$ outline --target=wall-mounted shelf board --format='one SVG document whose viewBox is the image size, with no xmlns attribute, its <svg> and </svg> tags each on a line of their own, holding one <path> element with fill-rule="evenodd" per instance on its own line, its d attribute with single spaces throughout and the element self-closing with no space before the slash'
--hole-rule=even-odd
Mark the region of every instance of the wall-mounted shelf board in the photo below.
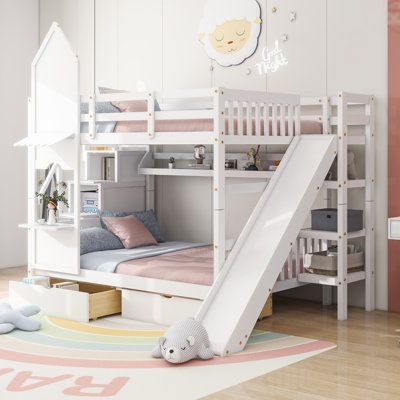
<svg viewBox="0 0 400 400">
<path fill-rule="evenodd" d="M 213 170 L 189 169 L 182 169 L 178 168 L 174 169 L 160 168 L 139 168 L 139 174 L 148 175 L 173 176 L 188 176 L 209 177 L 213 177 Z M 274 173 L 273 171 L 252 171 L 230 170 L 226 170 L 224 175 L 228 178 L 242 178 L 265 179 L 270 179 Z"/>
<path fill-rule="evenodd" d="M 339 235 L 337 232 L 317 230 L 307 229 L 302 229 L 299 234 L 299 238 L 315 239 L 326 240 L 332 240 L 334 241 L 339 239 Z M 350 239 L 361 237 L 365 236 L 365 229 L 362 230 L 353 232 L 348 232 L 347 234 L 347 238 Z"/>
<path fill-rule="evenodd" d="M 316 274 L 306 273 L 300 273 L 298 276 L 298 280 L 303 283 L 308 283 L 325 285 L 332 286 L 339 286 L 339 281 L 337 276 L 329 276 Z M 366 279 L 365 278 L 365 271 L 360 271 L 347 274 L 347 283 L 350 283 Z"/>
<path fill-rule="evenodd" d="M 34 134 L 27 137 L 14 144 L 15 147 L 26 146 L 44 146 L 49 145 L 47 146 L 53 145 L 62 141 L 68 138 L 74 137 L 76 135 L 73 133 L 56 133 L 58 134 L 42 133 L 43 134 L 37 133 L 39 134 Z"/>
<path fill-rule="evenodd" d="M 58 223 L 53 225 L 49 225 L 45 223 L 41 224 L 37 223 L 33 224 L 21 224 L 17 225 L 21 228 L 28 229 L 36 229 L 52 231 L 66 230 L 70 230 L 74 229 L 74 224 L 66 223 Z"/>
</svg>

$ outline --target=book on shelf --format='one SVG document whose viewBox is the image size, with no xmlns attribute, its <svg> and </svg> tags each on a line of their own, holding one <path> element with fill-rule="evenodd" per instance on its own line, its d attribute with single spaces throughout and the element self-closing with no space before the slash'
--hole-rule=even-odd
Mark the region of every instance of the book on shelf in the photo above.
<svg viewBox="0 0 400 400">
<path fill-rule="evenodd" d="M 109 181 L 114 181 L 115 179 L 115 157 L 104 157 L 103 160 L 103 179 Z"/>
</svg>

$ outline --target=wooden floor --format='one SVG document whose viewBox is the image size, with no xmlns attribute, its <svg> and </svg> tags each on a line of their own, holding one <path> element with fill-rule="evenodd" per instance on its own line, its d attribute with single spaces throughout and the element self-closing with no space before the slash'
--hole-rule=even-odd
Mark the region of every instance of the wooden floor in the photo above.
<svg viewBox="0 0 400 400">
<path fill-rule="evenodd" d="M 257 324 L 257 328 L 271 331 L 317 339 L 323 339 L 337 343 L 338 348 L 233 387 L 207 397 L 206 400 L 254 400 L 301 400 L 305 399 L 322 400 L 327 399 L 348 400 L 373 400 L 400 399 L 400 348 L 398 344 L 400 337 L 400 314 L 393 314 L 382 312 L 367 313 L 360 309 L 350 309 L 348 322 L 337 322 L 335 307 L 323 307 L 319 304 L 275 297 L 274 312 L 273 316 Z M 21 278 L 25 273 L 24 268 L 0 269 L 0 295 L 6 293 L 8 280 Z"/>
</svg>

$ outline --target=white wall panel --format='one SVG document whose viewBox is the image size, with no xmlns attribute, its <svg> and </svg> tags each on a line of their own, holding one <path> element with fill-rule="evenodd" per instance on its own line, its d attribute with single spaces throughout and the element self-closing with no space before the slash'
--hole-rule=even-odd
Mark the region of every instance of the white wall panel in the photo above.
<svg viewBox="0 0 400 400">
<path fill-rule="evenodd" d="M 257 49 L 255 53 L 241 64 L 237 66 L 227 67 L 223 67 L 214 62 L 213 81 L 212 86 L 217 86 L 240 89 L 255 90 L 261 91 L 266 90 L 266 75 L 262 75 L 258 74 L 255 64 L 261 60 L 262 51 L 267 43 L 267 28 L 268 24 L 267 17 L 267 0 L 258 0 L 261 9 L 262 29 L 260 35 Z"/>
<path fill-rule="evenodd" d="M 162 0 L 142 1 L 118 0 L 118 88 L 137 91 L 139 82 L 144 82 L 146 90 L 159 89 L 162 85 Z"/>
<path fill-rule="evenodd" d="M 2 142 L 0 162 L 0 181 L 2 186 L 0 200 L 0 268 L 13 266 L 26 265 L 27 259 L 27 249 L 26 230 L 18 228 L 18 224 L 26 221 L 27 195 L 27 152 L 20 148 L 16 150 L 12 145 L 27 135 L 27 99 L 30 94 L 30 66 L 39 44 L 39 4 L 37 0 L 5 0 L 0 2 L 0 45 L 2 52 L 0 67 L 0 104 L 2 127 Z"/>
<path fill-rule="evenodd" d="M 267 11 L 267 26 L 268 48 L 273 49 L 275 40 L 277 40 L 288 61 L 287 65 L 282 67 L 277 71 L 268 75 L 267 84 L 268 91 L 277 92 L 288 92 L 299 93 L 303 95 L 323 95 L 326 91 L 326 0 L 294 0 L 276 1 L 269 0 Z M 296 21 L 290 22 L 289 16 L 291 12 L 296 12 Z M 288 41 L 282 40 L 284 34 L 288 35 Z M 278 9 L 276 13 L 272 10 L 274 6 Z"/>
<path fill-rule="evenodd" d="M 210 87 L 212 84 L 210 67 L 211 63 L 203 48 L 202 44 L 198 40 L 198 28 L 203 9 L 206 0 L 167 0 L 163 2 L 163 33 L 161 38 L 163 45 L 163 89 L 177 89 Z M 184 10 L 183 14 L 176 11 L 178 10 Z"/>
<path fill-rule="evenodd" d="M 53 22 L 58 22 L 68 38 L 80 61 L 80 71 L 81 93 L 88 94 L 92 92 L 93 88 L 93 74 L 94 62 L 93 43 L 94 37 L 93 33 L 94 25 L 94 0 L 40 0 L 40 38 L 43 39 Z"/>
<path fill-rule="evenodd" d="M 95 66 L 95 78 L 97 86 L 112 88 L 118 88 L 118 64 L 119 60 L 118 55 L 119 42 L 118 37 L 118 0 L 96 0 L 95 17 L 95 57 L 96 61 Z"/>
</svg>

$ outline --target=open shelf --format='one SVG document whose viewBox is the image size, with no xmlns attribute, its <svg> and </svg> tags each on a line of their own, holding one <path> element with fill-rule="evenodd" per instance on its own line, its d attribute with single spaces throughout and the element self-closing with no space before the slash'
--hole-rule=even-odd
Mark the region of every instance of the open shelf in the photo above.
<svg viewBox="0 0 400 400">
<path fill-rule="evenodd" d="M 32 224 L 20 224 L 18 225 L 20 228 L 29 229 L 47 230 L 50 231 L 69 230 L 74 229 L 74 224 L 68 223 L 57 223 L 53 225 L 49 225 L 45 223 L 42 224 L 36 223 Z"/>
<path fill-rule="evenodd" d="M 305 283 L 318 284 L 333 286 L 339 286 L 339 281 L 337 276 L 331 276 L 315 274 L 307 273 L 299 273 L 298 278 L 299 282 Z M 358 272 L 347 273 L 347 283 L 350 283 L 362 280 L 364 280 L 366 275 L 364 271 L 356 271 Z"/>
<path fill-rule="evenodd" d="M 183 169 L 177 168 L 173 169 L 161 168 L 139 168 L 139 174 L 148 175 L 173 176 L 191 176 L 208 177 L 212 177 L 214 172 L 213 170 L 189 169 Z M 231 170 L 226 170 L 224 175 L 228 178 L 242 178 L 265 179 L 269 179 L 273 176 L 274 172 L 272 171 L 253 171 Z"/>
<path fill-rule="evenodd" d="M 58 143 L 66 139 L 74 137 L 76 135 L 73 133 L 36 133 L 38 134 L 33 134 L 25 138 L 14 144 L 14 146 L 18 147 L 29 146 L 50 146 Z"/>
<path fill-rule="evenodd" d="M 333 240 L 334 241 L 339 239 L 339 235 L 337 232 L 317 230 L 307 229 L 302 229 L 300 232 L 299 237 L 301 238 L 314 239 L 329 240 Z M 365 229 L 363 229 L 359 231 L 349 232 L 347 234 L 347 238 L 350 239 L 361 237 L 365 236 Z"/>
</svg>

